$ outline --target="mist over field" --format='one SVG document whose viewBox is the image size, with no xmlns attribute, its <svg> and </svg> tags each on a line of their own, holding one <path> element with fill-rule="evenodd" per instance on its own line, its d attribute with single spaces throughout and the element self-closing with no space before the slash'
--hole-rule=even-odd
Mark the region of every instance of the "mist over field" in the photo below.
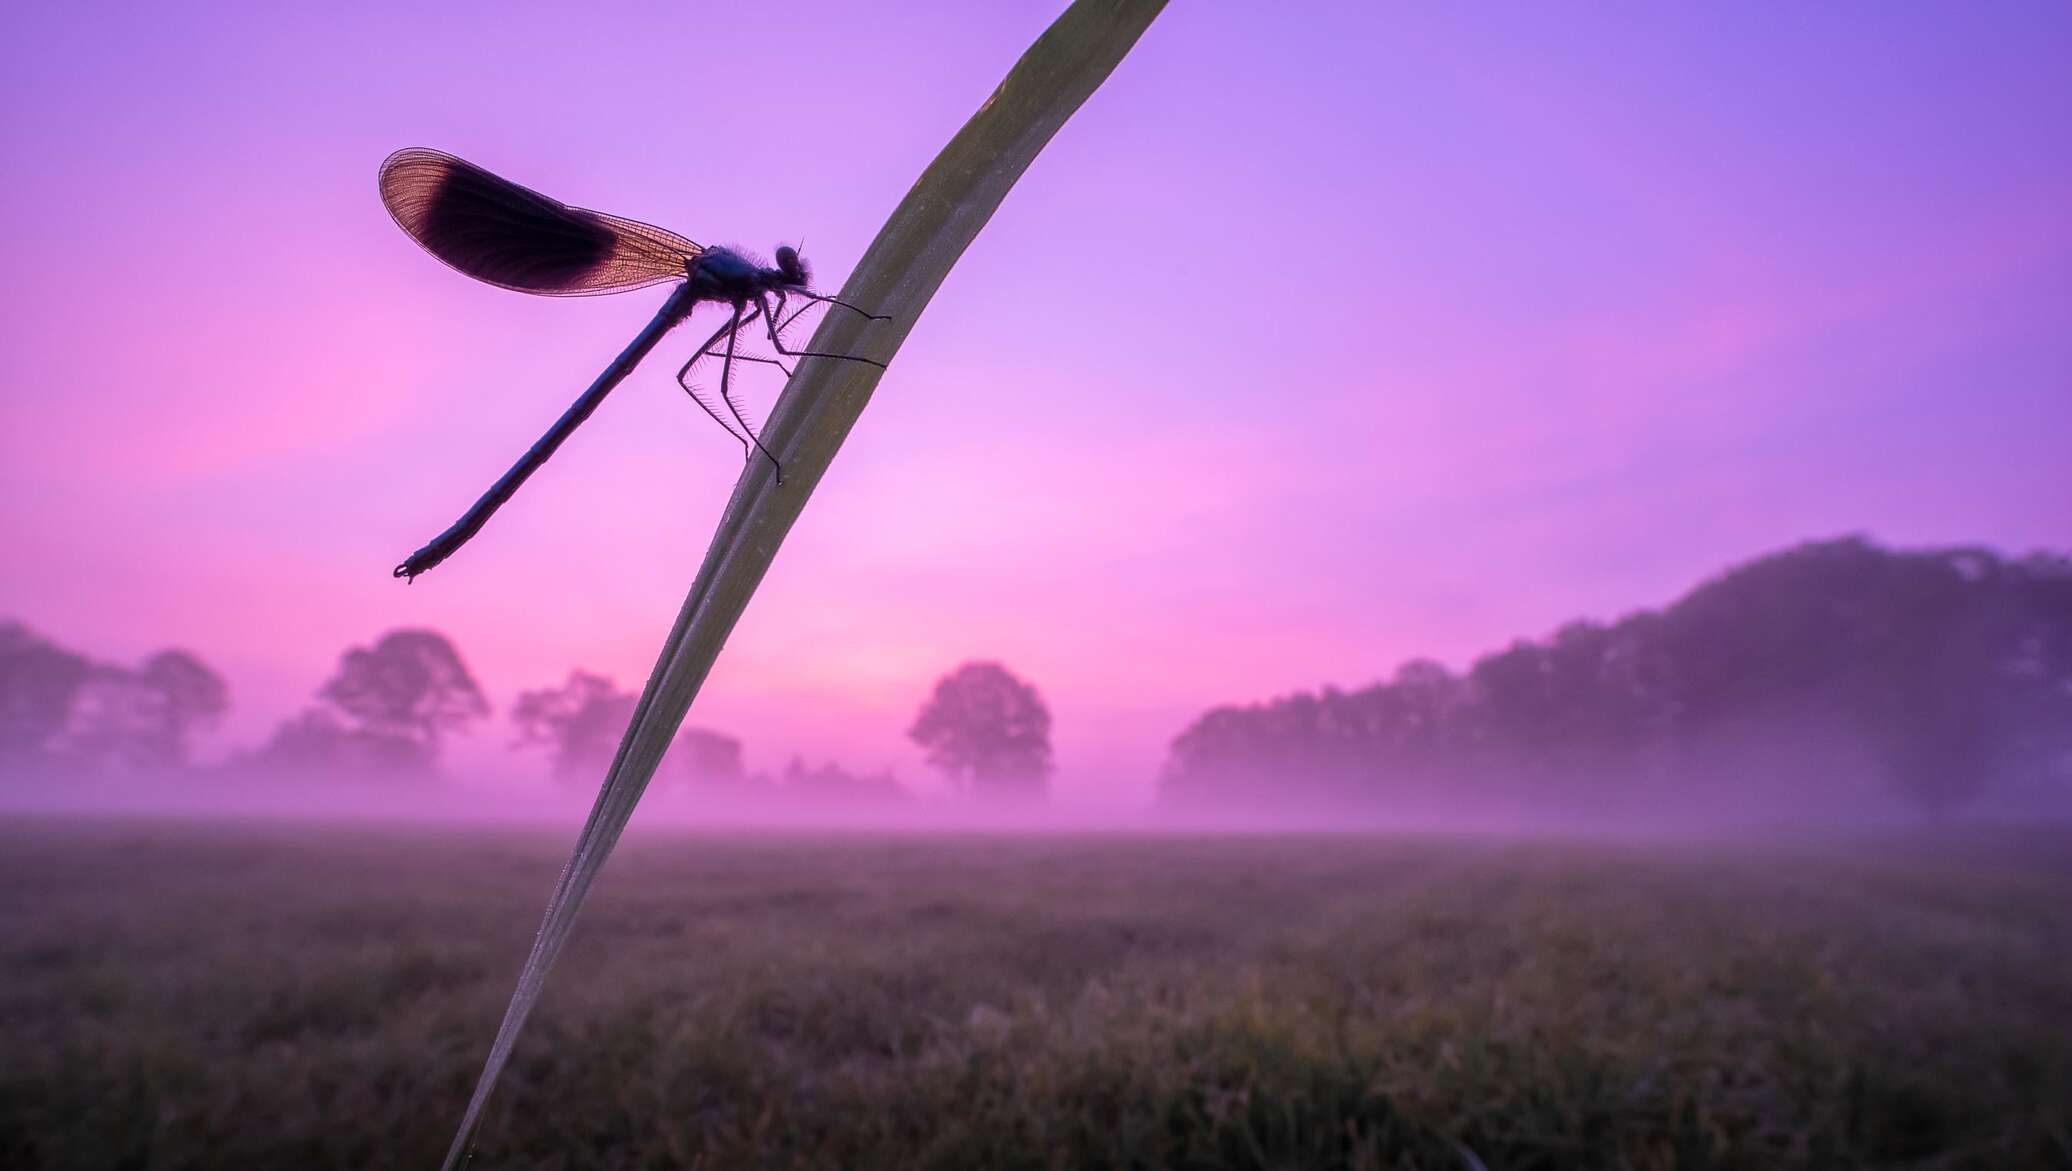
<svg viewBox="0 0 2072 1171">
<path fill-rule="evenodd" d="M 1018 1167 L 1027 1166 L 1798 1168 L 2063 1166 L 2072 1083 L 2072 690 L 2072 561 L 1965 547 L 1902 551 L 1845 539 L 1801 544 L 1730 567 L 1657 607 L 1516 641 L 1457 670 L 1416 658 L 1374 683 L 1215 706 L 1176 728 L 1147 801 L 1098 805 L 1053 791 L 1056 724 L 1043 690 L 1001 662 L 974 659 L 938 677 L 901 729 L 933 774 L 920 784 L 827 761 L 754 769 L 740 739 L 693 721 L 676 735 L 485 1118 L 477 1156 L 491 1166 Z M 233 698 L 198 652 L 169 648 L 132 665 L 96 659 L 11 622 L 0 641 L 0 1025 L 17 1060 L 0 1073 L 0 1164 L 40 1168 L 430 1165 L 441 1153 L 568 844 L 635 708 L 636 695 L 581 667 L 498 706 L 447 635 L 405 628 L 345 649 L 313 697 L 261 742 L 205 757 L 195 746 Z M 505 759 L 457 765 L 449 749 L 466 734 L 500 737 Z"/>
<path fill-rule="evenodd" d="M 741 740 L 696 724 L 680 730 L 644 800 L 642 818 L 666 824 L 1087 829 L 1444 829 L 1522 833 L 1739 833 L 2072 819 L 2072 559 L 2041 553 L 2014 559 L 1981 549 L 1889 550 L 1858 538 L 1806 543 L 1729 568 L 1666 604 L 1605 623 L 1580 620 L 1475 659 L 1464 672 L 1415 658 L 1379 682 L 1214 707 L 1176 731 L 1148 801 L 1098 804 L 1053 792 L 1053 715 L 1040 689 L 999 662 L 970 661 L 938 679 L 903 730 L 933 774 L 909 780 L 794 755 L 781 771 L 749 769 Z M 0 626 L 0 694 L 13 716 L 0 732 L 0 805 L 30 811 L 570 822 L 579 819 L 631 720 L 637 696 L 578 667 L 560 684 L 521 691 L 501 719 L 453 641 L 433 630 L 399 630 L 345 652 L 312 701 L 259 744 L 202 761 L 190 743 L 231 707 L 226 684 L 192 651 L 162 650 L 137 667 L 93 661 L 16 623 Z M 502 732 L 507 762 L 447 761 L 457 736 Z"/>
<path fill-rule="evenodd" d="M 485 1114 L 476 1157 L 505 1166 L 1491 1168 L 2057 1167 L 2072 1161 L 2072 912 L 2072 561 L 1965 547 L 1901 551 L 1844 538 L 1804 543 L 1730 567 L 1658 607 L 1514 642 L 1459 669 L 1416 658 L 1376 682 L 1211 707 L 1176 729 L 1147 801 L 1100 805 L 1055 792 L 1054 714 L 1041 688 L 999 661 L 969 660 L 937 678 L 901 729 L 933 774 L 920 784 L 827 761 L 754 769 L 740 739 L 694 722 L 678 732 Z M 229 688 L 197 652 L 168 648 L 131 665 L 98 660 L 10 622 L 0 642 L 0 1028 L 17 1060 L 0 1072 L 0 1165 L 41 1168 L 430 1165 L 444 1149 L 548 894 L 638 698 L 582 667 L 498 706 L 447 635 L 403 628 L 344 650 L 312 698 L 261 742 L 206 757 L 194 744 L 231 704 Z M 501 735 L 507 766 L 456 765 L 448 749 L 467 733 Z"/>
</svg>

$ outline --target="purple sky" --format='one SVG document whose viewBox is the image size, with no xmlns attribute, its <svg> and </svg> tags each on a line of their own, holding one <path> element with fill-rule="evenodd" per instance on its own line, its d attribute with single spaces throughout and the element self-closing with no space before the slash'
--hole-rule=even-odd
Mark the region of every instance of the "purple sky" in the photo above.
<svg viewBox="0 0 2072 1171">
<path fill-rule="evenodd" d="M 1177 2 L 1024 179 L 921 320 L 734 636 L 690 718 L 743 736 L 758 768 L 799 751 L 926 780 L 902 731 L 935 677 L 967 657 L 997 657 L 1042 687 L 1056 716 L 1060 792 L 1076 802 L 1140 799 L 1172 735 L 1208 704 L 1377 677 L 1416 654 L 1458 665 L 1515 637 L 1663 602 L 1723 564 L 1800 539 L 1860 531 L 1890 542 L 2072 548 L 2072 7 L 2057 3 L 1738 6 L 1290 6 Z M 649 317 L 662 292 L 558 302 L 466 282 L 398 233 L 375 198 L 375 165 L 397 146 L 436 145 L 559 197 L 762 252 L 799 239 L 831 289 L 930 158 L 1062 5 L 82 5 L 0 9 L 0 147 L 6 166 L 0 393 L 0 612 L 106 659 L 186 644 L 229 675 L 238 712 L 215 746 L 255 740 L 305 701 L 344 647 L 406 624 L 447 630 L 499 703 L 584 665 L 635 687 L 647 672 L 738 471 L 738 450 L 669 380 L 694 330 L 670 340 L 461 556 L 407 589 L 386 570 L 459 515 Z M 508 761 L 501 723 L 460 748 L 464 762 Z"/>
</svg>

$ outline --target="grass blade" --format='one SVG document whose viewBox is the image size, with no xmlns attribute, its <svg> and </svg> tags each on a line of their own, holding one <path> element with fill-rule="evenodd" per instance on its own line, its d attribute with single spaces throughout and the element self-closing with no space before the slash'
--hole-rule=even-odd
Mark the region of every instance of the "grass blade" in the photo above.
<svg viewBox="0 0 2072 1171">
<path fill-rule="evenodd" d="M 773 411 L 763 439 L 783 460 L 786 481 L 778 486 L 767 460 L 748 460 L 555 891 L 445 1163 L 451 1170 L 469 1153 L 482 1112 L 594 879 L 609 854 L 721 648 L 797 517 L 873 392 L 881 371 L 865 363 L 808 360 L 788 383 Z M 925 171 L 872 243 L 839 296 L 893 319 L 868 325 L 840 308 L 826 313 L 808 348 L 890 361 L 947 274 L 1042 148 L 1107 77 L 1162 8 L 1165 0 L 1077 0 L 1031 47 L 996 90 Z"/>
</svg>

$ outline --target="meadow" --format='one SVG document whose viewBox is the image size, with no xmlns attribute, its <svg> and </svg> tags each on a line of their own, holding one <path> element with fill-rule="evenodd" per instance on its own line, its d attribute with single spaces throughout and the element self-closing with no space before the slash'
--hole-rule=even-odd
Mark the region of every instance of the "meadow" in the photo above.
<svg viewBox="0 0 2072 1171">
<path fill-rule="evenodd" d="M 2046 831 L 1781 843 L 1616 843 L 1429 836 L 1026 837 L 869 834 L 711 835 L 635 833 L 607 869 L 490 1110 L 474 1166 L 486 1168 L 2017 1168 L 2072 1167 L 2072 836 Z M 436 1168 L 485 1052 L 572 831 L 15 820 L 0 831 L 0 1166 L 15 1168 Z"/>
</svg>

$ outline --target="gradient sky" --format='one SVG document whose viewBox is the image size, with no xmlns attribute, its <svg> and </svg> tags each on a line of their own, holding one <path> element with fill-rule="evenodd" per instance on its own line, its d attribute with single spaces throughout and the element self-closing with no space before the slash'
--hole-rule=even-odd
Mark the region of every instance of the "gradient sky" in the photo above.
<svg viewBox="0 0 2072 1171">
<path fill-rule="evenodd" d="M 1040 686 L 1055 712 L 1060 794 L 1080 803 L 1140 800 L 1171 737 L 1205 706 L 1330 682 L 1356 686 L 1419 654 L 1455 664 L 1568 619 L 1661 604 L 1724 564 L 1805 538 L 1862 531 L 1884 541 L 2072 549 L 2072 8 L 2061 3 L 1738 5 L 1269 5 L 1177 1 L 1018 186 L 922 318 L 741 623 L 690 718 L 744 737 L 756 768 L 800 752 L 927 780 L 902 731 L 936 676 L 967 657 L 999 658 Z M 188 645 L 229 676 L 238 710 L 213 749 L 254 741 L 304 702 L 346 646 L 410 624 L 449 631 L 498 704 L 582 665 L 636 687 L 649 669 L 739 469 L 737 448 L 669 381 L 693 330 L 668 341 L 463 554 L 407 589 L 387 569 L 459 515 L 649 317 L 661 291 L 562 302 L 469 283 L 416 249 L 380 208 L 374 168 L 395 147 L 440 146 L 556 196 L 761 252 L 797 240 L 834 289 L 898 198 L 1062 4 L 797 4 L 9 5 L 0 11 L 0 234 L 11 277 L 0 289 L 0 612 L 105 659 Z M 473 766 L 510 761 L 501 721 L 457 750 Z"/>
</svg>

